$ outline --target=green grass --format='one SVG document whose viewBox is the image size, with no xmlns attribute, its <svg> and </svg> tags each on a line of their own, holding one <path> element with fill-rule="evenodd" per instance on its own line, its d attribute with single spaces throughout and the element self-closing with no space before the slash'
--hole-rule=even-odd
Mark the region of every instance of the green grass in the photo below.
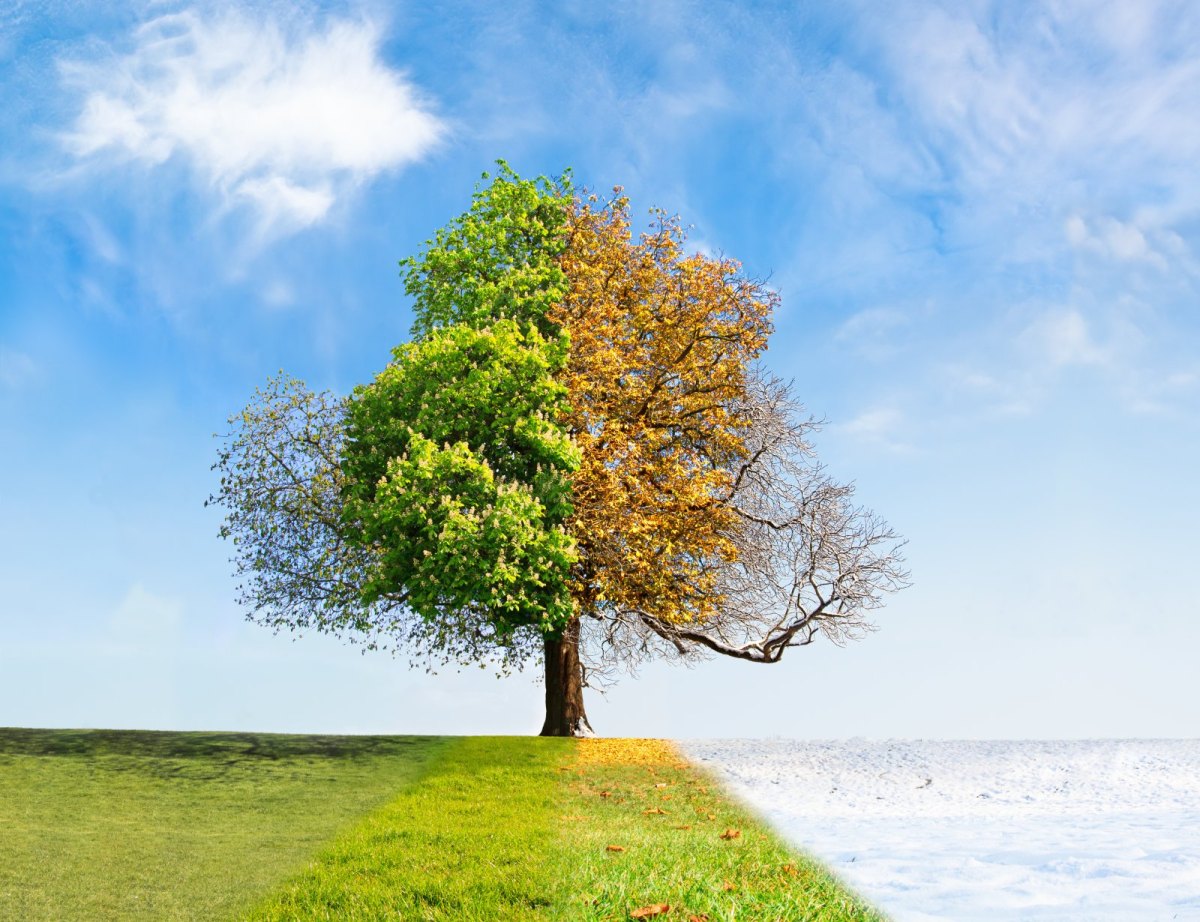
<svg viewBox="0 0 1200 922">
<path fill-rule="evenodd" d="M 627 920 L 636 907 L 670 903 L 669 920 L 810 920 L 820 922 L 881 919 L 816 865 L 796 855 L 706 778 L 659 742 L 498 738 L 300 737 L 260 735 L 0 730 L 0 919 L 157 919 L 494 920 Z M 721 839 L 720 831 L 738 829 L 736 838 Z"/>
<path fill-rule="evenodd" d="M 558 739 L 473 737 L 460 739 L 445 750 L 419 785 L 406 789 L 392 802 L 340 837 L 314 864 L 250 917 L 255 920 L 311 919 L 346 920 L 389 919 L 474 921 L 548 918 L 560 884 L 552 874 L 561 794 L 558 767 L 571 756 L 574 741 Z"/>
<path fill-rule="evenodd" d="M 711 922 L 731 920 L 804 920 L 808 922 L 882 922 L 883 917 L 850 892 L 818 864 L 787 846 L 747 808 L 725 795 L 716 782 L 658 741 L 599 740 L 582 743 L 600 750 L 566 777 L 566 832 L 561 853 L 561 872 L 572 880 L 572 891 L 563 895 L 558 918 L 576 920 L 625 920 L 633 909 L 666 904 L 672 908 L 663 920 L 686 920 L 691 916 Z"/>
<path fill-rule="evenodd" d="M 343 826 L 382 805 L 418 776 L 447 741 L 427 738 L 300 736 L 281 735 L 0 729 L 0 920 L 206 920 L 232 917 L 268 892 L 313 855 Z"/>
</svg>

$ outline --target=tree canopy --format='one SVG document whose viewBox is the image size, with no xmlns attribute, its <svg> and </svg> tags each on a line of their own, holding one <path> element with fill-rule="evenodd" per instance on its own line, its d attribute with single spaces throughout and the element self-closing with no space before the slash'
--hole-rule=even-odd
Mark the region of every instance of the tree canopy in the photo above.
<svg viewBox="0 0 1200 922">
<path fill-rule="evenodd" d="M 768 664 L 823 632 L 838 642 L 868 627 L 865 615 L 905 581 L 896 537 L 882 520 L 852 504 L 852 488 L 830 480 L 816 460 L 809 437 L 815 427 L 785 385 L 760 366 L 778 297 L 731 260 L 689 252 L 679 220 L 657 210 L 647 231 L 635 233 L 628 200 L 618 188 L 608 200 L 575 191 L 570 178 L 522 180 L 503 165 L 497 177 L 477 190 L 470 207 L 402 265 L 413 312 L 412 340 L 395 348 L 389 365 L 347 397 L 315 393 L 281 373 L 237 416 L 216 463 L 223 476 L 214 500 L 228 510 L 222 536 L 232 538 L 248 616 L 278 629 L 317 629 L 443 661 L 498 663 L 502 671 L 543 655 L 547 682 L 547 733 L 580 733 L 588 726 L 581 695 L 590 675 L 652 655 L 687 656 L 717 653 Z"/>
</svg>

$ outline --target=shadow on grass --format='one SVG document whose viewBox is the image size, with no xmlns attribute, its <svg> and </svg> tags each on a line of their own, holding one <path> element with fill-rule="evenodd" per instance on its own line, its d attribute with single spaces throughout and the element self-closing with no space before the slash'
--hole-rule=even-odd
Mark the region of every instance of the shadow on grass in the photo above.
<svg viewBox="0 0 1200 922">
<path fill-rule="evenodd" d="M 204 774 L 210 776 L 232 768 L 250 768 L 256 765 L 309 761 L 340 762 L 405 755 L 430 743 L 433 737 L 309 735 L 250 733 L 107 730 L 60 730 L 0 728 L 0 761 L 16 756 L 83 760 L 103 769 L 169 776 Z"/>
</svg>

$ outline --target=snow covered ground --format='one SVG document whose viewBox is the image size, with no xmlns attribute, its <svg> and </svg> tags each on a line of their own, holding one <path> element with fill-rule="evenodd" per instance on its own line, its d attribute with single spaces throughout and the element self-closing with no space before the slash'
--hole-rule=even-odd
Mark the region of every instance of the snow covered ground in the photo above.
<svg viewBox="0 0 1200 922">
<path fill-rule="evenodd" d="M 731 790 L 762 813 L 791 840 L 828 863 L 840 877 L 899 922 L 994 920 L 1105 920 L 1200 920 L 1200 741 L 1054 741 L 998 742 L 726 740 L 684 742 L 681 747 L 696 761 L 722 774 Z"/>
</svg>

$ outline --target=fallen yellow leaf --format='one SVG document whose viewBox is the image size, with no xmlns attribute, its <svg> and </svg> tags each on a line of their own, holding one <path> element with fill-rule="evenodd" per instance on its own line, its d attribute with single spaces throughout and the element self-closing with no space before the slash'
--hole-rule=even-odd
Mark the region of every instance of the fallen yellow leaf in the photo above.
<svg viewBox="0 0 1200 922">
<path fill-rule="evenodd" d="M 651 905 L 638 908 L 631 911 L 630 915 L 632 919 L 642 919 L 665 914 L 671 912 L 671 905 L 663 903 Z"/>
<path fill-rule="evenodd" d="M 606 851 L 611 852 L 624 852 L 625 850 L 624 846 L 614 845 L 606 845 Z"/>
<path fill-rule="evenodd" d="M 727 828 L 719 837 L 725 840 L 732 840 L 741 837 L 741 831 L 733 828 Z"/>
</svg>

